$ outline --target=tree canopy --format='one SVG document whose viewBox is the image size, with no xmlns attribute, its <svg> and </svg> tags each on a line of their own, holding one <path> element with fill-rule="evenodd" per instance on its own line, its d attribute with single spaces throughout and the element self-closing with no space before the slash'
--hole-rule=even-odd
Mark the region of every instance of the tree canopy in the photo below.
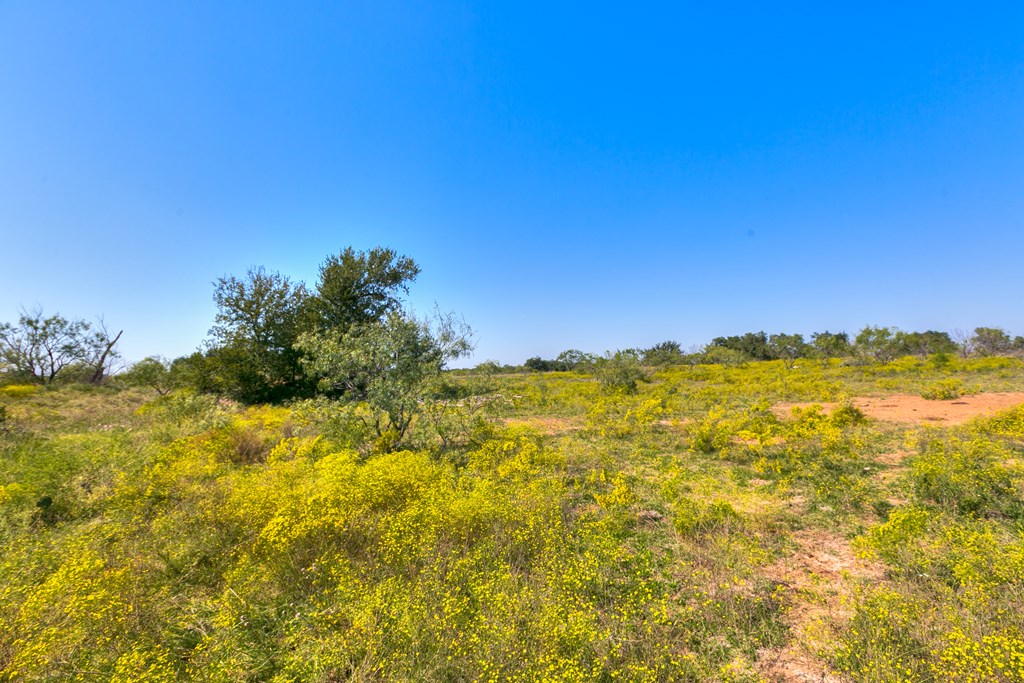
<svg viewBox="0 0 1024 683">
<path fill-rule="evenodd" d="M 408 293 L 409 285 L 418 276 L 420 269 L 412 258 L 398 255 L 393 249 L 377 247 L 365 252 L 357 252 L 349 246 L 338 254 L 329 256 L 320 267 L 318 284 L 312 302 L 316 325 L 321 331 L 333 329 L 344 331 L 351 326 L 384 319 L 387 314 L 401 308 L 398 292 Z"/>
<path fill-rule="evenodd" d="M 122 333 L 111 336 L 102 322 L 97 326 L 80 319 L 68 319 L 58 314 L 45 316 L 40 308 L 33 311 L 21 311 L 17 325 L 0 322 L 0 368 L 6 376 L 20 378 L 26 381 L 43 384 L 52 383 L 70 374 L 76 374 L 78 379 L 97 383 L 109 373 L 111 363 L 118 357 L 116 345 Z"/>
<path fill-rule="evenodd" d="M 345 400 L 365 403 L 371 412 L 372 428 L 378 437 L 397 444 L 403 438 L 419 408 L 429 382 L 440 375 L 447 363 L 465 355 L 471 350 L 468 327 L 449 316 L 437 316 L 432 323 L 398 311 L 392 311 L 383 319 L 350 326 L 341 337 L 316 333 L 302 334 L 297 345 L 305 354 L 302 362 L 308 374 L 315 379 L 321 391 Z"/>
<path fill-rule="evenodd" d="M 311 395 L 316 392 L 316 384 L 303 369 L 302 359 L 304 351 L 297 345 L 300 336 L 321 335 L 340 341 L 353 328 L 381 321 L 401 308 L 399 293 L 408 291 L 408 284 L 419 274 L 419 267 L 411 258 L 399 255 L 391 249 L 378 247 L 364 252 L 347 247 L 336 255 L 329 256 L 320 267 L 318 284 L 312 292 L 305 284 L 261 267 L 250 268 L 244 277 L 224 276 L 214 283 L 214 301 L 218 308 L 205 352 L 192 358 L 179 368 L 192 376 L 196 385 L 219 391 L 247 403 L 270 402 Z"/>
</svg>

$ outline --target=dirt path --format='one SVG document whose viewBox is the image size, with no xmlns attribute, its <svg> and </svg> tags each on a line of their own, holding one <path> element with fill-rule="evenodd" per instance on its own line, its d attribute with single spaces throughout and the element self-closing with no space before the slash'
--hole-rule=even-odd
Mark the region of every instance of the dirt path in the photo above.
<svg viewBox="0 0 1024 683">
<path fill-rule="evenodd" d="M 790 597 L 790 607 L 785 618 L 793 636 L 786 646 L 759 652 L 758 671 L 769 680 L 785 683 L 844 683 L 846 679 L 830 670 L 816 657 L 815 652 L 823 647 L 830 631 L 829 625 L 836 621 L 843 621 L 850 616 L 850 598 L 858 582 L 882 580 L 884 573 L 882 565 L 858 558 L 845 538 L 826 530 L 814 529 L 797 531 L 791 537 L 798 547 L 792 554 L 779 560 L 764 570 L 764 576 L 777 583 Z"/>
</svg>

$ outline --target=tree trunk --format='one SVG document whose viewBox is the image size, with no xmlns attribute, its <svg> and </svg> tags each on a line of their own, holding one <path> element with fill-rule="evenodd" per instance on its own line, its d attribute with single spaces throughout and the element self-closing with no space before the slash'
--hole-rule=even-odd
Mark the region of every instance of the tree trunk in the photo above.
<svg viewBox="0 0 1024 683">
<path fill-rule="evenodd" d="M 115 346 L 123 332 L 122 330 L 108 343 L 97 362 L 92 376 L 90 380 L 91 384 L 100 384 L 104 377 L 105 371 L 105 363 L 114 346 Z"/>
</svg>

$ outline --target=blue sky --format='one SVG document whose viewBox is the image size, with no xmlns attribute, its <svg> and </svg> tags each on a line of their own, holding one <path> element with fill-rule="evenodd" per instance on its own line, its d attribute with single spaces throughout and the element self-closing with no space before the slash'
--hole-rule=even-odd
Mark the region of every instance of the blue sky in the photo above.
<svg viewBox="0 0 1024 683">
<path fill-rule="evenodd" d="M 1024 335 L 1024 4 L 868 3 L 509 3 L 427 2 L 261 3 L 257 2 L 91 3 L 0 0 L 0 320 L 14 320 L 21 304 L 88 319 L 101 313 L 112 327 L 126 329 L 121 348 L 127 359 L 187 354 L 202 342 L 213 318 L 212 280 L 259 264 L 311 283 L 324 256 L 344 248 L 386 245 L 419 261 L 423 271 L 409 298 L 420 312 L 438 306 L 462 314 L 478 335 L 476 358 L 513 362 L 573 347 L 595 352 L 676 340 L 687 346 L 746 331 L 856 330 L 868 323 L 920 330 L 998 325 Z"/>
</svg>

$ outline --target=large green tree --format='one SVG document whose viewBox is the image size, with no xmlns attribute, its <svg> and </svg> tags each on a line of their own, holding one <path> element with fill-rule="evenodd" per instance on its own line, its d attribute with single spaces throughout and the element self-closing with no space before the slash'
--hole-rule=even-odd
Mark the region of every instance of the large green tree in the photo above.
<svg viewBox="0 0 1024 683">
<path fill-rule="evenodd" d="M 938 353 L 952 353 L 957 350 L 957 346 L 948 333 L 931 330 L 923 332 L 914 332 L 902 333 L 901 338 L 902 352 L 907 355 L 927 356 Z"/>
<path fill-rule="evenodd" d="M 775 358 L 770 346 L 768 336 L 764 331 L 754 333 L 749 331 L 741 336 L 716 337 L 709 343 L 708 348 L 721 348 L 730 349 L 741 353 L 752 360 L 771 360 Z"/>
<path fill-rule="evenodd" d="M 680 344 L 673 340 L 668 340 L 657 344 L 647 349 L 643 350 L 642 355 L 643 364 L 650 365 L 661 366 L 678 364 L 683 362 L 684 355 Z"/>
<path fill-rule="evenodd" d="M 244 279 L 229 275 L 215 281 L 214 300 L 218 308 L 210 335 L 207 371 L 217 377 L 222 391 L 240 400 L 251 403 L 278 400 L 302 393 L 305 377 L 299 362 L 300 353 L 293 347 L 301 331 L 300 323 L 310 295 L 302 283 L 293 283 L 286 276 L 257 267 L 249 269 Z"/>
<path fill-rule="evenodd" d="M 348 247 L 339 253 L 328 257 L 320 267 L 319 278 L 311 308 L 315 316 L 315 327 L 321 331 L 332 330 L 343 332 L 350 327 L 384 319 L 389 313 L 400 309 L 399 293 L 408 293 L 409 284 L 419 275 L 420 268 L 410 257 L 398 255 L 393 249 L 378 247 L 365 251 L 356 251 Z"/>
<path fill-rule="evenodd" d="M 995 327 L 977 327 L 970 338 L 970 344 L 973 351 L 979 355 L 984 356 L 1000 355 L 1010 353 L 1013 349 L 1013 341 L 1007 332 L 1001 328 Z"/>
<path fill-rule="evenodd" d="M 806 356 L 809 352 L 809 348 L 801 334 L 793 334 L 780 333 L 771 335 L 768 346 L 770 352 L 772 356 L 783 361 L 786 367 L 791 369 L 794 365 L 797 359 Z"/>
<path fill-rule="evenodd" d="M 823 365 L 827 365 L 830 359 L 848 356 L 852 351 L 849 335 L 845 332 L 834 333 L 827 331 L 821 332 L 816 332 L 811 335 L 811 353 L 820 360 Z"/>
<path fill-rule="evenodd" d="M 854 342 L 854 350 L 863 357 L 871 358 L 881 363 L 888 363 L 906 353 L 903 342 L 903 333 L 895 328 L 887 327 L 865 326 L 856 336 Z"/>
<path fill-rule="evenodd" d="M 299 362 L 305 350 L 297 345 L 300 335 L 315 335 L 338 341 L 353 329 L 383 320 L 401 308 L 400 294 L 408 291 L 408 284 L 419 274 L 419 268 L 411 258 L 399 255 L 392 249 L 378 247 L 367 251 L 356 251 L 349 247 L 327 258 L 321 266 L 317 286 L 312 292 L 303 284 L 261 267 L 251 268 L 244 277 L 226 276 L 214 282 L 214 296 L 217 312 L 205 352 L 175 364 L 180 376 L 189 376 L 195 387 L 227 394 L 246 403 L 270 402 L 311 394 L 317 389 Z"/>
</svg>

